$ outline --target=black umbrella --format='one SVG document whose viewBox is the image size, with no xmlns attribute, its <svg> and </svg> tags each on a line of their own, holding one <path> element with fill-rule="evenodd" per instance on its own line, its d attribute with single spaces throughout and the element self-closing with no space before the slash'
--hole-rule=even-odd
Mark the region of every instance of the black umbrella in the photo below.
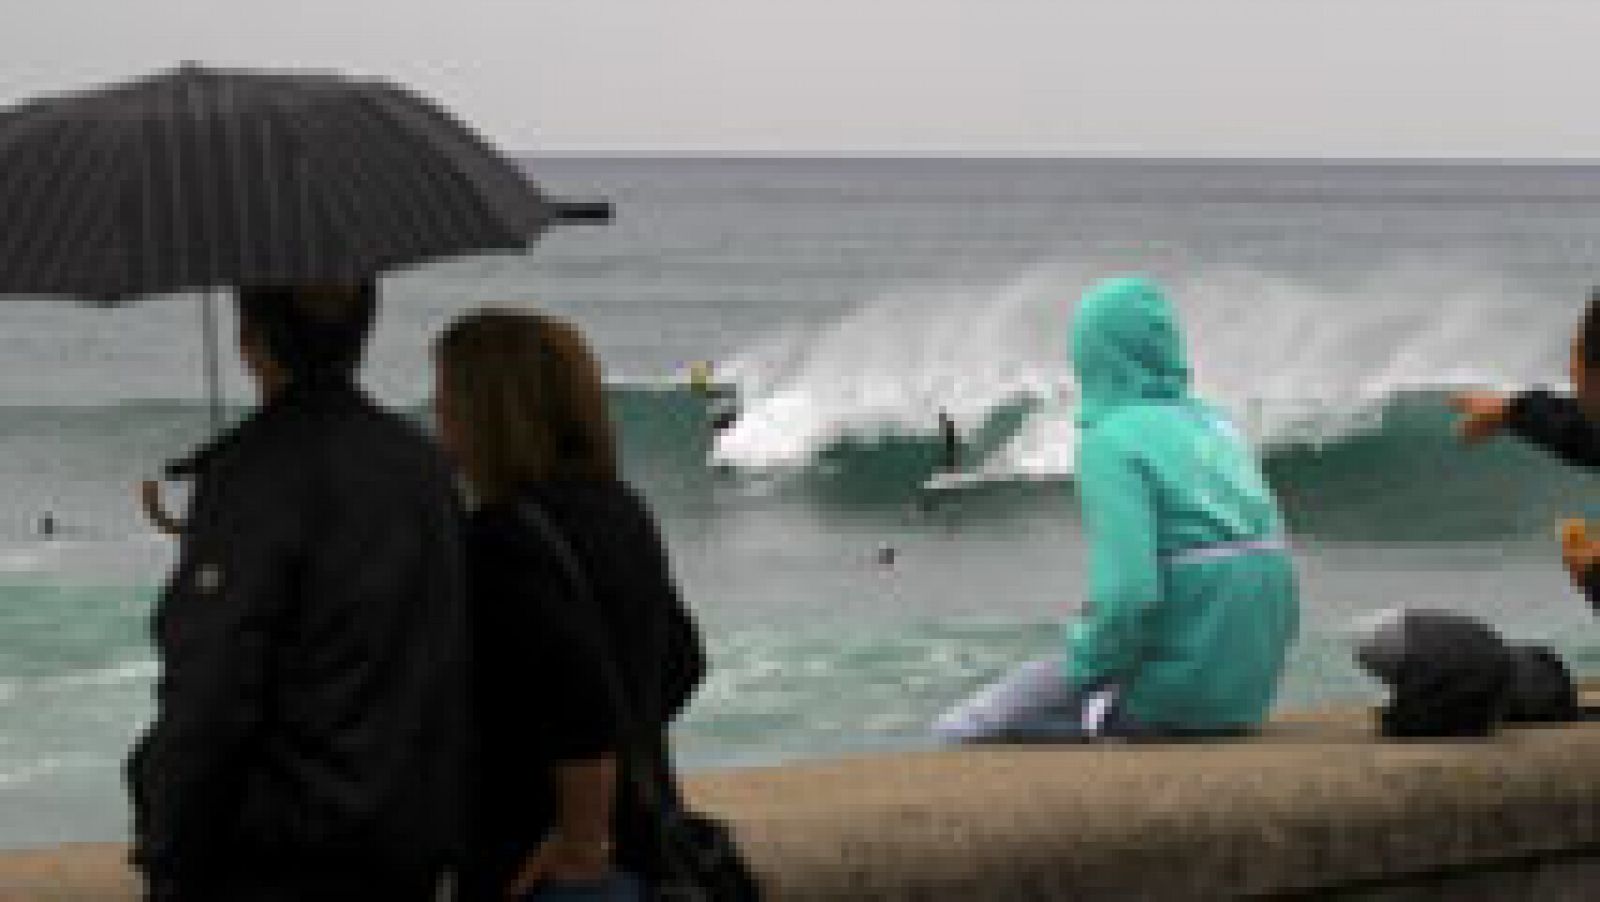
<svg viewBox="0 0 1600 902">
<path fill-rule="evenodd" d="M 471 251 L 524 248 L 550 222 L 552 208 L 516 166 L 438 106 L 395 85 L 328 74 L 254 72 L 186 66 L 121 86 L 34 101 L 0 115 L 0 204 L 11 227 L 0 233 L 0 292 L 116 298 L 218 285 L 343 282 L 435 257 Z"/>
<path fill-rule="evenodd" d="M 227 286 L 349 282 L 433 258 L 477 251 L 524 249 L 561 213 L 513 163 L 436 104 L 392 84 L 325 73 L 223 70 L 188 65 L 126 84 L 35 100 L 0 112 L 0 294 L 63 295 L 112 302 L 149 294 Z M 207 303 L 208 371 L 214 418 L 217 398 L 214 337 Z M 595 205 L 577 205 L 573 218 L 595 218 Z"/>
</svg>

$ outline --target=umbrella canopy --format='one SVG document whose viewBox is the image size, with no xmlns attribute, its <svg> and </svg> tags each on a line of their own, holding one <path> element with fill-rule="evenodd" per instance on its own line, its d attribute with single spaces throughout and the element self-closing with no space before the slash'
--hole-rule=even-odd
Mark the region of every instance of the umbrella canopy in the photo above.
<svg viewBox="0 0 1600 902">
<path fill-rule="evenodd" d="M 188 65 L 126 84 L 28 102 L 0 113 L 0 294 L 63 295 L 110 300 L 213 286 L 347 282 L 433 258 L 468 252 L 526 247 L 557 213 L 511 161 L 434 103 L 389 83 L 319 73 L 223 70 Z"/>
</svg>

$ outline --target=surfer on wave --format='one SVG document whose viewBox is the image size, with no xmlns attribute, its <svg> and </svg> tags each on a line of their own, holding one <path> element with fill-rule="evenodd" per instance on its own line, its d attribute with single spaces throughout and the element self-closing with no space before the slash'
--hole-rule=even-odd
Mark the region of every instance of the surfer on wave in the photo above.
<svg viewBox="0 0 1600 902">
<path fill-rule="evenodd" d="M 940 471 L 950 473 L 956 472 L 960 468 L 961 439 L 955 423 L 944 408 L 938 410 L 938 422 L 941 445 Z"/>
<path fill-rule="evenodd" d="M 709 425 L 714 432 L 721 432 L 733 426 L 737 421 L 740 413 L 735 389 L 730 384 L 713 382 L 713 363 L 702 360 L 691 364 L 689 371 L 689 384 L 692 391 L 706 401 L 706 408 Z"/>
</svg>

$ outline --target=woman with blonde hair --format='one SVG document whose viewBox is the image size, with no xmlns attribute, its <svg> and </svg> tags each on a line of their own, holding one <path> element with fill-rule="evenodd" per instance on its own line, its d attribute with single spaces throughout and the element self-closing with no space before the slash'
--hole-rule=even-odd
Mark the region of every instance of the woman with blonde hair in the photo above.
<svg viewBox="0 0 1600 902">
<path fill-rule="evenodd" d="M 642 500 L 620 478 L 600 368 L 577 329 L 557 319 L 528 311 L 483 310 L 455 321 L 435 345 L 436 412 L 441 443 L 458 468 L 474 502 L 465 534 L 471 587 L 477 763 L 474 774 L 475 841 L 461 880 L 461 899 L 637 899 L 659 869 L 652 816 L 636 787 L 654 786 L 676 803 L 665 731 L 703 677 L 704 659 L 695 627 L 677 593 L 657 526 Z"/>
</svg>

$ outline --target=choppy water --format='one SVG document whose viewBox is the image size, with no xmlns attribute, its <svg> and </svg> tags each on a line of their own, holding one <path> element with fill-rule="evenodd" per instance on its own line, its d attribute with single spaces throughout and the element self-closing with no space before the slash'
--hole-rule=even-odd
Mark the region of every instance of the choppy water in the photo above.
<svg viewBox="0 0 1600 902">
<path fill-rule="evenodd" d="M 662 516 L 680 577 L 710 636 L 717 670 L 678 734 L 681 755 L 693 766 L 760 763 L 924 743 L 923 725 L 942 707 L 1022 657 L 1050 651 L 1080 596 L 1082 555 L 1072 496 L 1071 382 L 1064 359 L 1070 302 L 1092 278 L 1137 269 L 1163 278 L 1177 295 L 1203 390 L 1234 411 L 1259 443 L 1287 508 L 1304 569 L 1307 631 L 1284 692 L 1287 704 L 1365 696 L 1371 689 L 1350 668 L 1343 630 L 1359 612 L 1400 602 L 1457 607 L 1488 617 L 1512 635 L 1555 642 L 1585 672 L 1600 670 L 1600 648 L 1588 612 L 1561 574 L 1548 538 L 1556 516 L 1599 512 L 1593 480 L 1508 442 L 1466 451 L 1450 438 L 1442 398 L 1452 385 L 1558 382 L 1600 234 L 1600 169 L 1068 163 L 977 161 L 861 162 L 549 161 L 531 164 L 555 193 L 612 195 L 621 215 L 614 227 L 559 232 L 529 256 L 458 261 L 390 280 L 368 380 L 383 399 L 425 417 L 426 338 L 453 314 L 479 303 L 537 304 L 572 317 L 594 337 L 610 371 L 628 471 Z M 117 763 L 149 711 L 148 606 L 172 549 L 137 520 L 130 484 L 205 433 L 194 299 L 160 299 L 112 312 L 30 301 L 0 306 L 0 611 L 0 845 L 111 837 L 124 829 Z M 943 407 L 962 425 L 978 485 L 925 505 L 917 488 L 936 466 L 935 415 Z M 701 401 L 672 384 L 689 360 L 712 359 L 745 397 L 741 423 L 713 441 Z M 65 525 L 61 539 L 34 537 L 34 517 L 48 509 Z M 884 543 L 901 552 L 893 569 L 875 562 Z M 236 367 L 226 377 L 237 402 L 244 386 Z"/>
</svg>

